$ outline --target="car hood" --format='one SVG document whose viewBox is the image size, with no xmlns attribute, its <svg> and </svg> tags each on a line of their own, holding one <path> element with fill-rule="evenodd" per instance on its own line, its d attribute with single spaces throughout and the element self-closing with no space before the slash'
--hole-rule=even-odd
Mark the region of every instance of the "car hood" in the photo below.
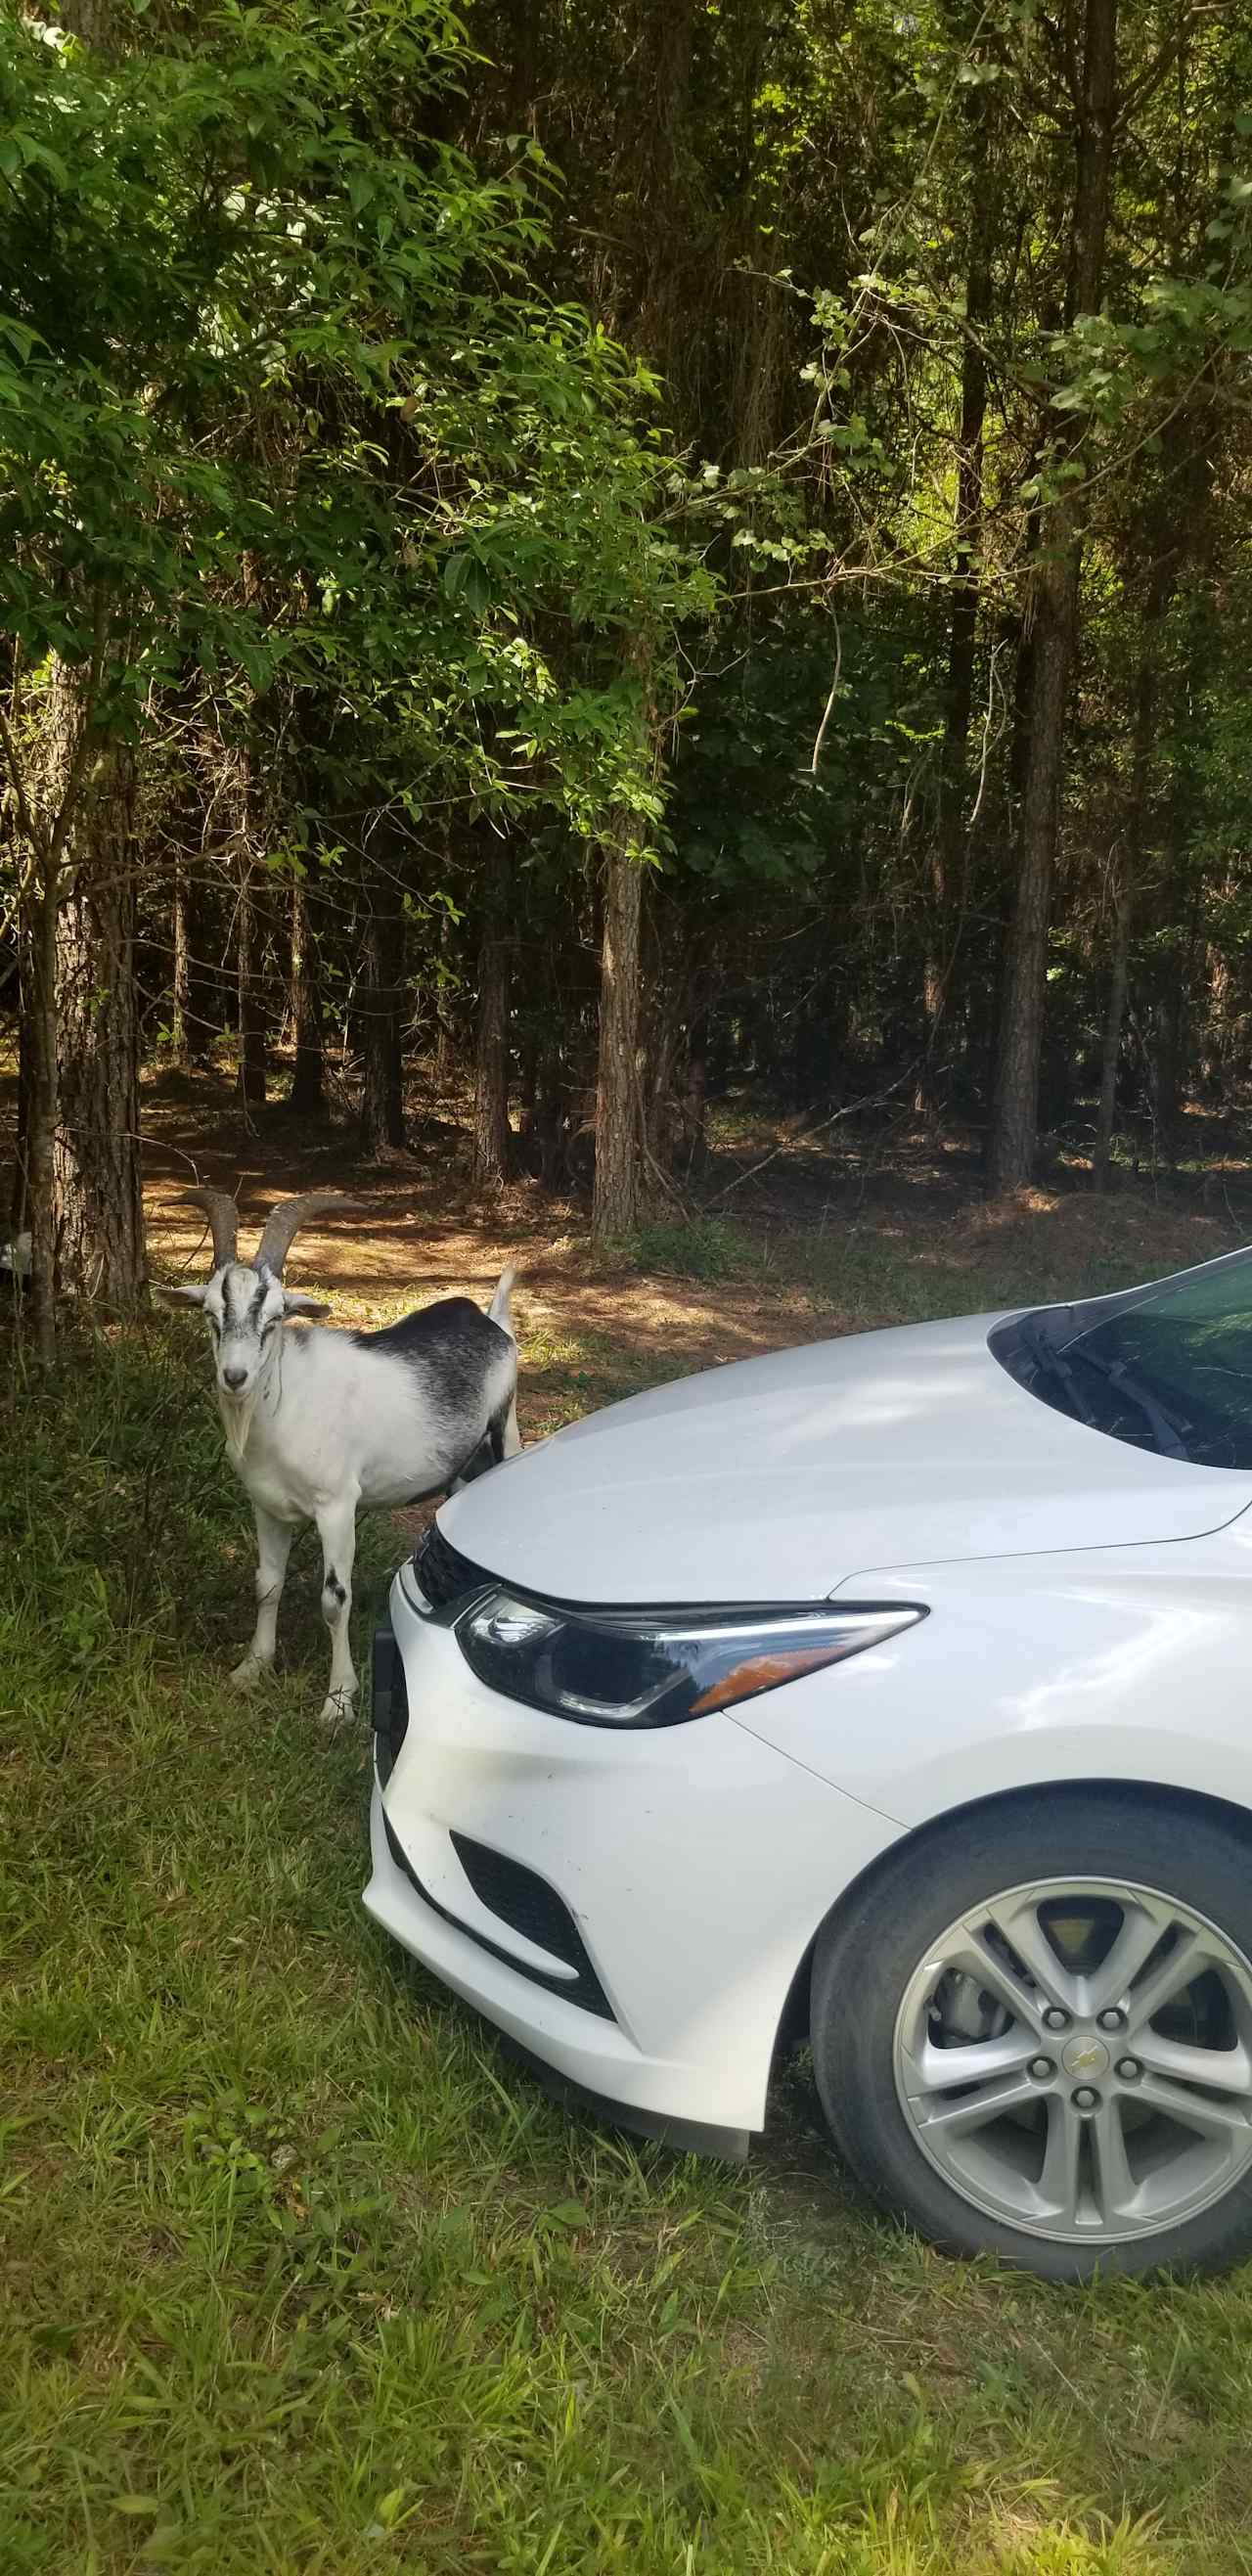
<svg viewBox="0 0 1252 2576">
<path fill-rule="evenodd" d="M 720 1367 L 635 1397 L 574 1423 L 468 1487 L 442 1507 L 439 1526 L 463 1554 L 521 1587 L 573 1602 L 624 1603 L 816 1600 L 858 1576 L 927 1562 L 1137 1544 L 1198 1536 L 1231 1520 L 1252 1498 L 1252 1478 L 1149 1454 L 1066 1418 L 1022 1389 L 991 1356 L 987 1336 L 1001 1316 L 989 1315 L 859 1335 Z"/>
</svg>

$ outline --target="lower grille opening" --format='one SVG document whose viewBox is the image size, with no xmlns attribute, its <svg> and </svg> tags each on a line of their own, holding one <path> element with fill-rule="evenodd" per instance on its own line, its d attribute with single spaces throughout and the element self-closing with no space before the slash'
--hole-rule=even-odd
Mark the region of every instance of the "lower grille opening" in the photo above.
<svg viewBox="0 0 1252 2576">
<path fill-rule="evenodd" d="M 454 1831 L 450 1837 L 471 1885 L 484 1904 L 517 1932 L 581 1973 L 592 1972 L 590 1960 L 569 1910 L 554 1889 L 537 1874 L 515 1860 Z"/>
<path fill-rule="evenodd" d="M 384 1811 L 383 1825 L 391 1858 L 425 1904 L 440 1917 L 523 1978 L 608 2021 L 616 2017 L 568 1911 L 554 1891 L 532 1873 L 464 1836 L 453 1833 L 451 1838 L 476 1894 L 507 1923 L 577 1969 L 577 1975 L 566 1979 L 525 1962 L 464 1921 L 437 1899 L 421 1880 Z M 516 1920 L 478 1886 L 466 1855 L 479 1855 L 482 1861 L 513 1872 L 540 1892 L 560 1918 L 559 1928 L 555 1916 L 546 1916 L 543 1934 Z"/>
<path fill-rule="evenodd" d="M 409 1712 L 403 1659 L 389 1621 L 374 1632 L 371 1654 L 371 1718 L 375 1739 L 375 1758 L 380 1786 L 387 1785 L 407 1732 Z"/>
</svg>

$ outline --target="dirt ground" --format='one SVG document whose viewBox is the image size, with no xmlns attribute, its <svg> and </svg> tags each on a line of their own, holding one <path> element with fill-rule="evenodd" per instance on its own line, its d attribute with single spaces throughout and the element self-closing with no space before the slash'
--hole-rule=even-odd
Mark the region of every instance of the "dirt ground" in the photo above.
<svg viewBox="0 0 1252 2576">
<path fill-rule="evenodd" d="M 145 1197 L 150 1257 L 157 1275 L 201 1275 L 209 1240 L 199 1213 L 176 1205 L 177 1193 L 198 1182 L 232 1190 L 243 1212 L 242 1251 L 275 1199 L 312 1186 L 341 1189 L 359 1201 L 355 1210 L 315 1220 L 301 1233 L 287 1265 L 292 1283 L 326 1286 L 344 1323 L 374 1323 L 445 1294 L 464 1293 L 486 1303 L 506 1262 L 517 1268 L 516 1315 L 524 1341 L 545 1352 L 616 1357 L 629 1377 L 672 1375 L 813 1337 L 812 1307 L 803 1292 L 778 1284 L 657 1277 L 591 1264 L 587 1242 L 587 1210 L 522 1183 L 494 1198 L 479 1197 L 463 1178 L 463 1137 L 451 1121 L 437 1120 L 411 1153 L 363 1168 L 344 1130 L 303 1127 L 278 1109 L 261 1113 L 249 1130 L 242 1125 L 229 1085 L 172 1082 L 151 1085 L 145 1100 Z"/>
<path fill-rule="evenodd" d="M 408 1106 L 412 1150 L 363 1166 L 345 1103 L 328 1121 L 300 1122 L 280 1102 L 245 1116 L 228 1066 L 185 1075 L 167 1071 L 145 1075 L 141 1109 L 149 1251 L 155 1277 L 206 1276 L 210 1243 L 199 1213 L 177 1205 L 178 1192 L 202 1182 L 238 1195 L 245 1256 L 274 1200 L 317 1185 L 348 1192 L 357 1205 L 309 1224 L 288 1260 L 292 1284 L 329 1291 L 339 1321 L 374 1325 L 451 1292 L 487 1300 L 506 1261 L 517 1268 L 515 1309 L 523 1360 L 519 1407 L 524 1438 L 639 1386 L 832 1333 L 1108 1285 L 1191 1263 L 1252 1237 L 1252 1167 L 1228 1139 L 1197 1123 L 1191 1169 L 1165 1178 L 1129 1174 L 1111 1199 L 1094 1199 L 1082 1171 L 1054 1164 L 1051 1185 L 994 1208 L 981 1199 L 974 1139 L 966 1132 L 927 1132 L 901 1111 L 865 1128 L 838 1124 L 816 1136 L 747 1103 L 718 1109 L 713 1154 L 691 1213 L 732 1230 L 731 1257 L 711 1266 L 731 1275 L 702 1275 L 668 1209 L 650 1260 L 648 1238 L 629 1267 L 591 1256 L 586 1203 L 557 1200 L 526 1181 L 486 1198 L 469 1183 L 464 1098 L 437 1095 L 419 1067 Z M 7 1160 L 17 1086 L 0 1067 L 0 1168 Z"/>
<path fill-rule="evenodd" d="M 293 1284 L 328 1288 L 341 1321 L 373 1324 L 452 1292 L 487 1300 L 506 1261 L 518 1270 L 515 1308 L 524 1359 L 519 1407 L 525 1437 L 637 1386 L 832 1333 L 1114 1283 L 1195 1262 L 1252 1236 L 1252 1185 L 1243 1158 L 1198 1135 L 1207 1166 L 1163 1181 L 1129 1176 L 1111 1199 L 1094 1199 L 1081 1173 L 1056 1172 L 1054 1185 L 993 1208 L 982 1200 L 970 1137 L 931 1134 L 898 1117 L 890 1126 L 813 1141 L 747 1109 L 722 1114 L 701 1203 L 735 1228 L 734 1276 L 702 1277 L 666 1230 L 654 1266 L 612 1266 L 591 1256 L 586 1205 L 555 1200 L 527 1182 L 489 1199 L 470 1186 L 461 1102 L 411 1103 L 412 1151 L 363 1167 L 348 1124 L 304 1126 L 279 1105 L 244 1120 L 228 1073 L 166 1075 L 144 1083 L 145 1189 L 151 1258 L 157 1275 L 202 1274 L 209 1243 L 199 1215 L 175 1204 L 177 1192 L 199 1180 L 235 1191 L 244 1215 L 243 1249 L 275 1198 L 318 1185 L 350 1192 L 358 1206 L 316 1221 L 299 1237 L 288 1266 Z"/>
</svg>

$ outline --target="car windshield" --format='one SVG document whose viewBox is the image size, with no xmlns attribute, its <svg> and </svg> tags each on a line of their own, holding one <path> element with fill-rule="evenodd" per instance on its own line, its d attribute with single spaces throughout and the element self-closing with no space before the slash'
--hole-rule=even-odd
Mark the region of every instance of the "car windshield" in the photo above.
<svg viewBox="0 0 1252 2576">
<path fill-rule="evenodd" d="M 992 1333 L 989 1348 L 1009 1373 L 1035 1397 L 1101 1433 L 1188 1463 L 1241 1470 L 1252 1470 L 1252 1252 L 1243 1252 L 1154 1287 L 1129 1291 L 1125 1299 L 1046 1309 L 1015 1317 Z"/>
</svg>

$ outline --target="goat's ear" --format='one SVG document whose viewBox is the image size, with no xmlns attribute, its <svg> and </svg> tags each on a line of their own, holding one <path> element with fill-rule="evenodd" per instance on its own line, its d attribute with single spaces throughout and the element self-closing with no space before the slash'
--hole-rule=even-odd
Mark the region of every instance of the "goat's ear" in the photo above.
<svg viewBox="0 0 1252 2576">
<path fill-rule="evenodd" d="M 156 1292 L 159 1296 L 172 1302 L 189 1304 L 198 1307 L 204 1307 L 207 1294 L 206 1286 L 186 1285 L 167 1285 L 156 1282 Z"/>
<path fill-rule="evenodd" d="M 298 1292 L 284 1290 L 284 1316 L 323 1317 L 331 1312 L 330 1305 L 326 1302 Z"/>
</svg>

